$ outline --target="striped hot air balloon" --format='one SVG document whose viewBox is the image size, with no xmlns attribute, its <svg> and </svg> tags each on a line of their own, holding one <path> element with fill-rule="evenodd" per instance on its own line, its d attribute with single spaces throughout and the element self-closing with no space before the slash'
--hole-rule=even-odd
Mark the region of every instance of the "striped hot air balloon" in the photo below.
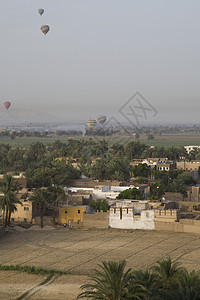
<svg viewBox="0 0 200 300">
<path fill-rule="evenodd" d="M 44 11 L 44 9 L 40 8 L 39 10 L 38 8 L 38 13 L 41 15 L 43 15 Z"/>
<path fill-rule="evenodd" d="M 95 127 L 97 123 L 96 120 L 90 118 L 87 122 L 87 126 L 90 127 Z"/>
<path fill-rule="evenodd" d="M 106 122 L 106 116 L 101 116 L 98 118 L 98 122 L 102 125 Z"/>
<path fill-rule="evenodd" d="M 50 29 L 51 28 L 47 25 L 42 25 L 41 27 L 41 31 L 46 35 Z"/>
</svg>

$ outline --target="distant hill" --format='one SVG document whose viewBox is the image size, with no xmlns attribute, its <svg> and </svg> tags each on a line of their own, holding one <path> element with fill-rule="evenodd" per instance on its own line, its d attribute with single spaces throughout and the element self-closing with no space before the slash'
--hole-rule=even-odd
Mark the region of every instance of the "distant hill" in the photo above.
<svg viewBox="0 0 200 300">
<path fill-rule="evenodd" d="M 22 124 L 38 123 L 42 124 L 51 123 L 57 123 L 61 122 L 60 118 L 48 113 L 35 111 L 10 109 L 8 110 L 0 110 L 0 126 L 12 126 Z"/>
</svg>

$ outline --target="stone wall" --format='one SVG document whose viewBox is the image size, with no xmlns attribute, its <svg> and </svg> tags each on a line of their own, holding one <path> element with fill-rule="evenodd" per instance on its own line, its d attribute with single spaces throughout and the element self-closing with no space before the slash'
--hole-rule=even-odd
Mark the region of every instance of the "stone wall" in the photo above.
<svg viewBox="0 0 200 300">
<path fill-rule="evenodd" d="M 100 211 L 102 212 L 98 212 L 91 214 L 84 214 L 83 217 L 83 227 L 92 228 L 100 228 L 98 229 L 108 228 L 109 224 L 109 212 L 110 211 L 106 212 Z"/>
<path fill-rule="evenodd" d="M 173 223 L 179 221 L 180 217 L 180 213 L 179 210 L 172 209 L 164 210 L 156 209 L 155 212 L 155 221 L 162 222 L 167 223 L 165 222 Z"/>
<path fill-rule="evenodd" d="M 115 186 L 119 186 L 121 182 L 122 181 L 105 181 L 107 180 L 102 181 L 94 180 L 81 179 L 77 180 L 72 180 L 70 183 L 70 185 L 74 187 L 87 188 L 95 188 L 95 186 L 110 186 L 108 187 Z M 131 183 L 127 183 L 127 187 L 129 184 Z"/>
<path fill-rule="evenodd" d="M 178 232 L 191 233 L 200 234 L 200 220 L 192 220 L 186 219 L 182 219 L 178 222 L 171 223 L 169 222 L 163 222 L 155 221 L 155 230 L 166 231 Z"/>
<path fill-rule="evenodd" d="M 177 162 L 177 169 L 192 171 L 198 170 L 198 169 L 200 166 L 200 162 L 198 161 L 187 162 L 181 161 L 182 162 Z"/>
<path fill-rule="evenodd" d="M 166 200 L 173 201 L 183 201 L 184 197 L 183 194 L 179 193 L 165 192 L 165 195 L 164 196 Z"/>
</svg>

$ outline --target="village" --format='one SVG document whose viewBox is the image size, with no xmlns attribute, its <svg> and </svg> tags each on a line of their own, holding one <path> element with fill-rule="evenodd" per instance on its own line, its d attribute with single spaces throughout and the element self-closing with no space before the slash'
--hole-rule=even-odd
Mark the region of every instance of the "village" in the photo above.
<svg viewBox="0 0 200 300">
<path fill-rule="evenodd" d="M 0 216 L 4 227 L 15 226 L 29 227 L 34 225 L 49 226 L 61 226 L 76 230 L 95 228 L 98 229 L 107 229 L 111 228 L 120 229 L 130 229 L 153 230 L 179 232 L 187 232 L 200 233 L 200 185 L 198 182 L 200 160 L 187 161 L 184 159 L 177 161 L 164 158 L 148 158 L 144 159 L 132 159 L 130 163 L 131 167 L 149 168 L 164 174 L 180 170 L 187 176 L 191 181 L 184 193 L 163 191 L 161 182 L 156 180 L 154 176 L 147 178 L 143 178 L 144 183 L 137 183 L 141 181 L 141 177 L 132 177 L 128 182 L 113 180 L 95 180 L 82 175 L 82 178 L 70 181 L 70 185 L 61 187 L 63 194 L 55 193 L 53 201 L 44 201 L 41 209 L 41 204 L 39 200 L 33 198 L 38 188 L 27 188 L 27 180 L 24 172 L 14 175 L 10 172 L 6 175 L 1 175 L 2 180 L 6 176 L 11 176 L 19 184 L 20 188 L 15 193 L 19 202 L 15 204 L 15 209 L 10 213 L 9 220 L 9 224 L 4 225 L 6 210 L 1 210 Z M 51 190 L 56 188 L 53 183 L 51 188 L 41 187 L 43 192 L 49 189 L 49 193 L 47 197 L 51 197 Z M 71 161 L 74 168 L 79 168 L 78 159 L 72 159 Z M 195 146 L 188 146 L 184 148 L 189 153 L 194 150 Z M 63 159 L 59 158 L 57 162 L 63 162 Z"/>
</svg>

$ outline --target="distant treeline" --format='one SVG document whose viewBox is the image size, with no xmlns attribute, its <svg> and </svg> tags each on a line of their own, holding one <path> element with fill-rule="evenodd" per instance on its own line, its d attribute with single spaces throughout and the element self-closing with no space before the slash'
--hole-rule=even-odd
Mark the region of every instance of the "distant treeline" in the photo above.
<svg viewBox="0 0 200 300">
<path fill-rule="evenodd" d="M 153 157 L 167 157 L 171 160 L 178 160 L 181 156 L 187 160 L 200 158 L 200 152 L 197 148 L 188 155 L 184 147 L 180 148 L 173 147 L 169 148 L 157 147 L 153 148 L 141 143 L 138 141 L 122 144 L 116 143 L 112 144 L 108 144 L 105 139 L 99 140 L 91 139 L 76 139 L 68 138 L 66 143 L 57 140 L 52 143 L 44 144 L 40 142 L 35 142 L 26 148 L 14 147 L 8 144 L 0 144 L 0 173 L 5 173 L 8 171 L 25 172 L 27 179 L 27 186 L 31 188 L 35 188 L 52 185 L 54 183 L 65 185 L 69 184 L 71 180 L 80 178 L 81 174 L 92 179 L 105 180 L 129 181 L 132 176 L 137 177 L 138 184 L 148 182 L 148 178 L 154 178 L 157 182 L 155 187 L 152 187 L 152 195 L 159 197 L 165 190 L 169 191 L 186 193 L 186 185 L 194 184 L 189 174 L 181 175 L 183 171 L 177 170 L 167 172 L 154 170 L 145 164 L 140 164 L 134 167 L 130 164 L 134 159 Z"/>
</svg>

